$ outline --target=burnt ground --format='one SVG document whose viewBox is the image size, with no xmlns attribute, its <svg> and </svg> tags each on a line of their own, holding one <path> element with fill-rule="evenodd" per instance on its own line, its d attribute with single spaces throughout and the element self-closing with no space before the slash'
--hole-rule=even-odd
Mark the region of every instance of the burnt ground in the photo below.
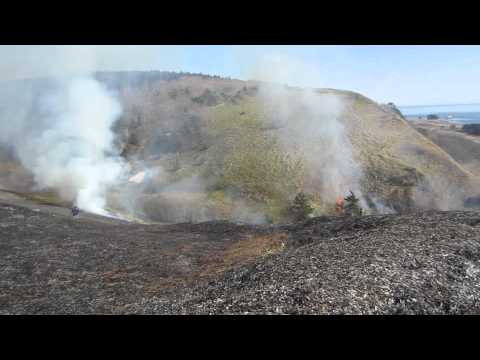
<svg viewBox="0 0 480 360">
<path fill-rule="evenodd" d="M 382 215 L 343 219 L 328 217 L 311 219 L 305 223 L 272 227 L 238 225 L 226 222 L 211 222 L 198 224 L 140 225 L 82 214 L 77 218 L 70 217 L 68 210 L 20 206 L 12 203 L 0 202 L 0 314 L 123 314 L 127 313 L 150 314 L 242 314 L 246 313 L 299 314 L 480 314 L 480 212 L 429 212 L 406 215 Z"/>
<path fill-rule="evenodd" d="M 74 218 L 70 214 L 68 209 L 33 206 L 29 208 L 12 204 L 0 203 L 0 314 L 130 313 L 133 305 L 142 299 L 161 294 L 168 289 L 183 284 L 188 285 L 210 277 L 239 262 L 243 263 L 277 247 L 281 240 L 269 235 L 270 230 L 221 222 L 198 224 L 152 225 L 141 225 L 84 214 Z"/>
</svg>

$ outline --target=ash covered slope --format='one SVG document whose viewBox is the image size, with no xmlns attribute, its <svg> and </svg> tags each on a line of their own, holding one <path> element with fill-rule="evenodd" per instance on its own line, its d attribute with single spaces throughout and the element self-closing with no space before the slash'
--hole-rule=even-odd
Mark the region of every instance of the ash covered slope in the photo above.
<svg viewBox="0 0 480 360">
<path fill-rule="evenodd" d="M 73 219 L 68 209 L 34 205 L 0 200 L 0 314 L 88 314 L 92 313 L 119 314 L 139 311 L 142 300 L 164 292 L 169 288 L 184 283 L 191 283 L 224 270 L 225 266 L 246 262 L 275 245 L 275 239 L 268 237 L 270 229 L 236 225 L 224 222 L 215 222 L 195 225 L 189 224 L 179 224 L 166 226 L 150 225 L 140 225 L 83 213 Z"/>
<path fill-rule="evenodd" d="M 174 298 L 162 297 L 153 298 L 144 303 L 141 311 L 146 313 L 251 314 L 298 314 L 480 314 L 480 214 L 475 212 L 428 212 L 405 216 L 385 215 L 348 219 L 316 218 L 302 225 L 285 227 L 284 231 L 288 234 L 287 250 L 260 260 L 254 263 L 230 270 L 216 280 L 186 289 Z"/>
<path fill-rule="evenodd" d="M 87 314 L 91 313 L 116 314 L 134 313 L 193 314 L 249 313 L 380 314 L 410 313 L 421 314 L 480 313 L 480 212 L 430 212 L 407 215 L 381 215 L 347 219 L 330 217 L 314 218 L 303 224 L 276 226 L 241 226 L 226 222 L 212 222 L 197 224 L 178 224 L 166 226 L 127 224 L 115 220 L 101 221 L 88 217 L 73 218 L 66 212 L 33 211 L 27 208 L 0 203 L 0 314 Z"/>
</svg>

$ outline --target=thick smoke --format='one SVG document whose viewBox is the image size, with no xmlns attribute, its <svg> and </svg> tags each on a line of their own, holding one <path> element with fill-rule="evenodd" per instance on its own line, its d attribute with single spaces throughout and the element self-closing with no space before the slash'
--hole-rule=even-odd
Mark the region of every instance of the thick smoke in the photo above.
<svg viewBox="0 0 480 360">
<path fill-rule="evenodd" d="M 56 48 L 55 57 L 43 58 L 44 74 L 56 69 L 55 77 L 44 80 L 4 82 L 0 89 L 0 143 L 12 148 L 24 167 L 32 172 L 37 190 L 42 189 L 55 189 L 64 200 L 73 202 L 82 209 L 94 213 L 106 215 L 106 193 L 109 188 L 115 185 L 128 169 L 114 147 L 114 136 L 112 126 L 121 114 L 120 102 L 89 74 L 89 68 L 80 68 L 73 74 L 66 70 L 71 69 L 72 49 L 62 52 L 60 48 Z M 76 55 L 81 55 L 86 64 L 92 64 L 94 55 L 85 48 Z M 18 73 L 29 73 L 31 65 L 28 58 L 23 62 L 18 62 Z M 35 71 L 41 71 L 37 64 Z"/>
<path fill-rule="evenodd" d="M 1 141 L 11 146 L 24 167 L 31 171 L 38 189 L 56 189 L 64 200 L 75 202 L 81 209 L 95 213 L 105 215 L 105 191 L 116 182 L 126 168 L 124 164 L 113 148 L 113 135 L 111 127 L 121 113 L 120 104 L 97 82 L 91 78 L 82 76 L 56 81 L 55 86 L 35 99 L 36 105 L 29 114 L 15 113 L 15 108 L 20 109 L 33 105 L 19 101 L 4 105 L 10 108 L 8 112 L 3 112 L 0 125 Z"/>
</svg>

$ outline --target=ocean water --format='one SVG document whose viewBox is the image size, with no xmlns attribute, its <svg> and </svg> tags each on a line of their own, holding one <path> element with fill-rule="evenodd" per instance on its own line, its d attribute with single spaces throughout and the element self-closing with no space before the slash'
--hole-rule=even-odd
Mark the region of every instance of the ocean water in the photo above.
<svg viewBox="0 0 480 360">
<path fill-rule="evenodd" d="M 468 105 L 446 105 L 424 106 L 408 106 L 398 107 L 404 116 L 425 116 L 429 114 L 435 114 L 452 122 L 464 124 L 476 123 L 480 123 L 480 104 L 472 104 Z"/>
</svg>

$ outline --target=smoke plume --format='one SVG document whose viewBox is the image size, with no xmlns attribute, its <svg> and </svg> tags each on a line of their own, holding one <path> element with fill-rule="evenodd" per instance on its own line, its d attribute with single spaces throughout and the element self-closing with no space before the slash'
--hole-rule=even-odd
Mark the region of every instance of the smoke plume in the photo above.
<svg viewBox="0 0 480 360">
<path fill-rule="evenodd" d="M 260 88 L 260 98 L 267 113 L 279 130 L 284 145 L 289 152 L 294 151 L 301 153 L 306 162 L 307 176 L 305 187 L 307 191 L 319 192 L 325 201 L 332 202 L 340 195 L 346 194 L 351 190 L 361 196 L 359 181 L 362 174 L 359 164 L 354 160 L 346 126 L 343 122 L 344 103 L 340 96 L 326 91 L 320 91 L 313 89 L 300 89 L 278 83 L 298 76 L 305 77 L 304 72 L 310 67 L 303 67 L 297 62 L 292 62 L 286 57 L 272 57 L 275 61 L 269 66 L 263 62 L 254 74 L 257 78 L 267 81 Z"/>
<path fill-rule="evenodd" d="M 114 135 L 111 128 L 122 112 L 119 101 L 90 75 L 88 68 L 75 69 L 74 74 L 68 70 L 72 69 L 71 50 L 55 54 L 50 63 L 45 58 L 39 63 L 45 65 L 44 73 L 56 68 L 55 77 L 30 81 L 3 82 L 0 88 L 0 143 L 12 149 L 24 167 L 32 172 L 37 190 L 52 189 L 57 191 L 62 199 L 73 202 L 82 209 L 94 213 L 106 215 L 106 191 L 116 184 L 122 176 L 126 174 L 128 168 L 114 147 Z M 93 54 L 84 47 L 80 53 L 85 64 L 92 64 Z M 18 73 L 28 73 L 31 65 L 27 60 L 18 64 Z"/>
</svg>

